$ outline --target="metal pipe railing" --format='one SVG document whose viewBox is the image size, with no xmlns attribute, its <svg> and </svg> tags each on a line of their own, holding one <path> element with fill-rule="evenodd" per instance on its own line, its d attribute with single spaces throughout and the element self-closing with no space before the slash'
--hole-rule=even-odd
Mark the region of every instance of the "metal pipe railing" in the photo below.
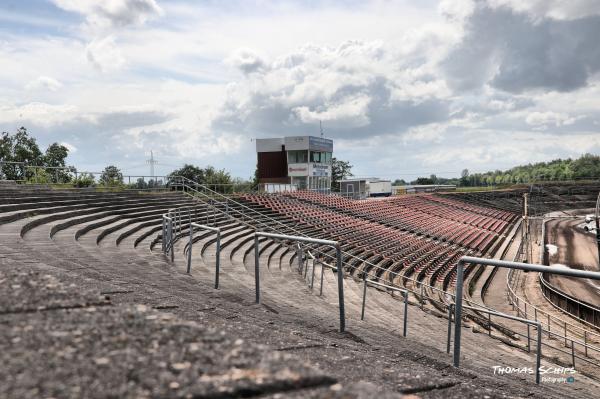
<svg viewBox="0 0 600 399">
<path fill-rule="evenodd" d="M 462 301 L 463 301 L 462 294 L 464 280 L 463 275 L 464 266 L 468 263 L 522 270 L 538 272 L 545 272 L 551 274 L 565 275 L 567 276 L 600 280 L 600 272 L 594 272 L 582 270 L 575 270 L 561 267 L 551 266 L 546 266 L 522 263 L 464 256 L 458 261 L 457 268 L 456 292 L 454 317 L 455 321 L 454 365 L 458 368 L 460 363 L 461 327 L 462 310 L 463 306 Z"/>
<path fill-rule="evenodd" d="M 491 316 L 493 315 L 499 317 L 521 322 L 527 324 L 528 328 L 527 330 L 528 346 L 528 351 L 530 351 L 530 343 L 531 339 L 529 326 L 532 325 L 536 326 L 537 334 L 536 367 L 536 384 L 539 384 L 540 380 L 540 374 L 542 335 L 542 327 L 540 322 L 533 321 L 526 319 L 510 315 L 481 308 L 468 306 L 469 305 L 462 305 L 463 308 L 469 309 L 474 311 L 486 313 L 489 315 L 490 325 L 490 334 L 491 332 Z M 451 322 L 452 324 L 451 310 L 454 304 L 450 304 L 449 307 L 448 330 L 447 352 L 449 352 L 451 340 Z"/>
<path fill-rule="evenodd" d="M 406 337 L 407 335 L 407 326 L 408 304 L 408 290 L 396 287 L 370 280 L 365 277 L 364 279 L 363 294 L 361 316 L 361 320 L 364 320 L 366 300 L 366 291 L 367 285 L 372 285 L 394 291 L 403 293 L 404 304 L 403 327 L 403 336 Z"/>
<path fill-rule="evenodd" d="M 187 261 L 187 273 L 189 274 L 191 270 L 192 256 L 193 239 L 194 227 L 205 230 L 211 231 L 216 233 L 216 247 L 215 270 L 215 284 L 214 288 L 217 289 L 219 288 L 220 260 L 220 255 L 221 247 L 220 243 L 221 235 L 221 230 L 217 227 L 213 227 L 192 222 L 190 225 L 189 244 L 188 248 Z"/>
<path fill-rule="evenodd" d="M 340 324 L 340 332 L 345 332 L 345 314 L 344 303 L 343 280 L 343 268 L 341 254 L 341 250 L 339 242 L 330 240 L 317 239 L 308 237 L 279 234 L 275 234 L 266 232 L 256 232 L 254 240 L 255 252 L 255 285 L 256 303 L 260 303 L 260 279 L 259 256 L 259 237 L 263 237 L 303 243 L 308 243 L 331 246 L 336 250 L 337 265 L 338 296 Z"/>
</svg>

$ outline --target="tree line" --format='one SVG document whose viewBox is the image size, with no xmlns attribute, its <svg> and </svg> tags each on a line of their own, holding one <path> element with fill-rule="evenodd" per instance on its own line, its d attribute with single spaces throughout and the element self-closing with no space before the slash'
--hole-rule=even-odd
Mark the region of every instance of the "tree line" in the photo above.
<svg viewBox="0 0 600 399">
<path fill-rule="evenodd" d="M 0 179 L 11 180 L 42 184 L 57 183 L 79 187 L 99 186 L 144 189 L 162 186 L 165 182 L 156 178 L 148 180 L 141 178 L 126 183 L 122 171 L 115 165 L 107 165 L 97 178 L 91 173 L 78 173 L 74 166 L 68 166 L 66 161 L 69 151 L 67 147 L 58 143 L 51 143 L 43 153 L 35 138 L 31 136 L 25 127 L 21 127 L 13 134 L 3 131 L 0 140 Z M 251 183 L 242 179 L 232 178 L 230 174 L 223 169 L 219 170 L 211 166 L 202 168 L 186 163 L 182 168 L 172 171 L 168 176 L 182 176 L 210 186 L 216 190 L 225 193 L 238 190 L 243 186 L 250 187 Z"/>
<path fill-rule="evenodd" d="M 561 181 L 584 180 L 600 180 L 600 156 L 587 153 L 576 159 L 556 159 L 549 162 L 541 162 L 518 166 L 505 170 L 496 170 L 483 173 L 469 173 L 468 169 L 463 169 L 460 177 L 452 178 L 441 178 L 433 174 L 428 177 L 420 177 L 410 182 L 400 179 L 395 180 L 393 185 L 418 184 L 453 184 L 459 186 L 471 187 L 518 184 L 524 184 L 536 182 Z"/>
</svg>

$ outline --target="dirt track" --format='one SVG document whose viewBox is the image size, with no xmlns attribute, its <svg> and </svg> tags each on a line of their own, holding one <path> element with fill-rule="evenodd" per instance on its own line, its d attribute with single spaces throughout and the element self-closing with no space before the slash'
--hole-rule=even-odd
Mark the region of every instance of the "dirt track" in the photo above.
<svg viewBox="0 0 600 399">
<path fill-rule="evenodd" d="M 551 219 L 546 222 L 546 243 L 557 246 L 557 253 L 548 256 L 549 264 L 562 264 L 571 268 L 598 271 L 600 267 L 598 261 L 596 243 L 594 234 L 586 232 L 580 227 L 585 214 L 590 214 L 591 210 L 572 210 L 564 213 L 572 215 L 583 215 L 578 219 Z M 550 282 L 558 288 L 572 296 L 593 304 L 600 304 L 600 282 L 594 281 L 555 276 L 549 276 Z"/>
</svg>

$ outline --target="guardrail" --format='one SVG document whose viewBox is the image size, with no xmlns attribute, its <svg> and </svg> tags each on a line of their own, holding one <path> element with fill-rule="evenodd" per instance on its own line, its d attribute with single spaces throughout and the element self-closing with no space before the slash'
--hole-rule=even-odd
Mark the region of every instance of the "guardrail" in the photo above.
<svg viewBox="0 0 600 399">
<path fill-rule="evenodd" d="M 345 315 L 344 302 L 343 279 L 343 269 L 340 244 L 336 241 L 318 239 L 307 237 L 278 234 L 263 232 L 256 232 L 254 240 L 255 258 L 255 295 L 256 303 L 260 303 L 260 278 L 259 255 L 259 237 L 284 240 L 302 243 L 309 243 L 330 246 L 336 250 L 337 268 L 338 296 L 340 324 L 340 332 L 345 332 Z M 302 262 L 301 257 L 298 262 Z"/>
<path fill-rule="evenodd" d="M 221 250 L 220 245 L 221 230 L 217 227 L 213 227 L 191 222 L 190 227 L 189 241 L 187 257 L 187 271 L 188 275 L 191 271 L 193 241 L 194 227 L 205 230 L 211 231 L 216 233 L 216 247 L 215 270 L 215 284 L 214 288 L 217 289 L 219 288 L 220 259 L 220 254 Z"/>
<path fill-rule="evenodd" d="M 537 345 L 536 356 L 536 384 L 539 384 L 540 380 L 540 370 L 542 346 L 542 327 L 540 322 L 530 320 L 498 312 L 487 310 L 487 309 L 462 305 L 462 308 L 470 309 L 479 312 L 488 314 L 489 326 L 489 333 L 491 337 L 491 316 L 493 315 L 499 317 L 521 322 L 527 324 L 528 353 L 531 351 L 531 346 L 530 325 L 535 325 L 537 332 L 537 337 L 536 341 Z M 449 353 L 451 344 L 451 333 L 452 315 L 451 310 L 454 306 L 454 304 L 450 304 L 448 308 L 448 324 L 447 347 L 447 353 Z"/>
<path fill-rule="evenodd" d="M 543 295 L 554 307 L 576 318 L 581 322 L 596 328 L 600 326 L 600 309 L 584 302 L 578 300 L 555 287 L 551 283 L 547 281 L 544 275 L 546 273 L 540 273 L 538 276 Z"/>
<path fill-rule="evenodd" d="M 162 237 L 163 237 L 162 241 L 163 253 L 168 256 L 170 252 L 170 258 L 172 263 L 174 260 L 174 250 L 173 246 L 174 242 L 173 229 L 173 218 L 164 213 L 163 218 L 163 224 L 162 229 L 163 233 Z"/>
<path fill-rule="evenodd" d="M 408 290 L 395 287 L 380 283 L 375 281 L 369 280 L 365 277 L 363 280 L 363 293 L 361 315 L 361 320 L 364 320 L 365 312 L 366 299 L 367 285 L 372 285 L 384 288 L 387 290 L 398 292 L 402 292 L 404 301 L 403 327 L 403 336 L 406 337 L 407 335 L 407 326 L 408 304 Z"/>
<path fill-rule="evenodd" d="M 593 279 L 600 280 L 600 272 L 593 272 L 581 270 L 576 270 L 559 267 L 545 266 L 514 262 L 464 256 L 459 261 L 457 265 L 456 295 L 454 315 L 455 325 L 454 336 L 455 334 L 453 362 L 456 367 L 459 367 L 460 361 L 461 339 L 461 326 L 463 303 L 463 277 L 465 264 L 476 264 L 537 272 L 545 272 L 551 274 L 565 275 L 567 276 Z M 571 344 L 573 363 L 575 358 L 574 349 L 575 342 L 572 338 Z M 541 322 L 540 324 L 540 332 L 541 330 Z"/>
</svg>

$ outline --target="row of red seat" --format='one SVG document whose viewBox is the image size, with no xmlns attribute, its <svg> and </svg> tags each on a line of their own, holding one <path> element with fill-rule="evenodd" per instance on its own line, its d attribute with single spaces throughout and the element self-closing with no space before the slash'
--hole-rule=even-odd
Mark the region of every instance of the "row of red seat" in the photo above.
<svg viewBox="0 0 600 399">
<path fill-rule="evenodd" d="M 418 273 L 423 270 L 428 270 L 426 276 L 431 278 L 434 271 L 455 257 L 459 257 L 468 253 L 476 255 L 480 253 L 455 245 L 450 242 L 442 242 L 423 235 L 419 235 L 387 226 L 311 203 L 287 196 L 279 195 L 256 195 L 244 194 L 239 198 L 269 209 L 299 223 L 306 224 L 326 233 L 327 237 L 350 245 L 354 255 L 377 265 L 376 267 L 365 266 L 365 270 L 380 276 L 386 273 L 388 268 L 396 273 L 403 271 L 410 273 Z M 361 266 L 361 261 L 356 261 L 357 266 Z"/>
<path fill-rule="evenodd" d="M 324 195 L 319 193 L 306 191 L 300 191 L 287 194 L 287 196 L 341 211 L 352 215 L 381 223 L 399 229 L 414 232 L 483 252 L 487 250 L 498 234 L 505 230 L 509 222 L 503 219 L 513 220 L 515 215 L 508 212 L 491 209 L 488 213 L 493 216 L 482 215 L 486 209 L 482 207 L 472 207 L 477 213 L 471 214 L 460 208 L 460 202 L 454 209 L 444 198 L 444 204 L 436 202 L 432 195 L 420 196 L 407 196 L 384 199 L 356 201 L 333 195 Z"/>
</svg>

